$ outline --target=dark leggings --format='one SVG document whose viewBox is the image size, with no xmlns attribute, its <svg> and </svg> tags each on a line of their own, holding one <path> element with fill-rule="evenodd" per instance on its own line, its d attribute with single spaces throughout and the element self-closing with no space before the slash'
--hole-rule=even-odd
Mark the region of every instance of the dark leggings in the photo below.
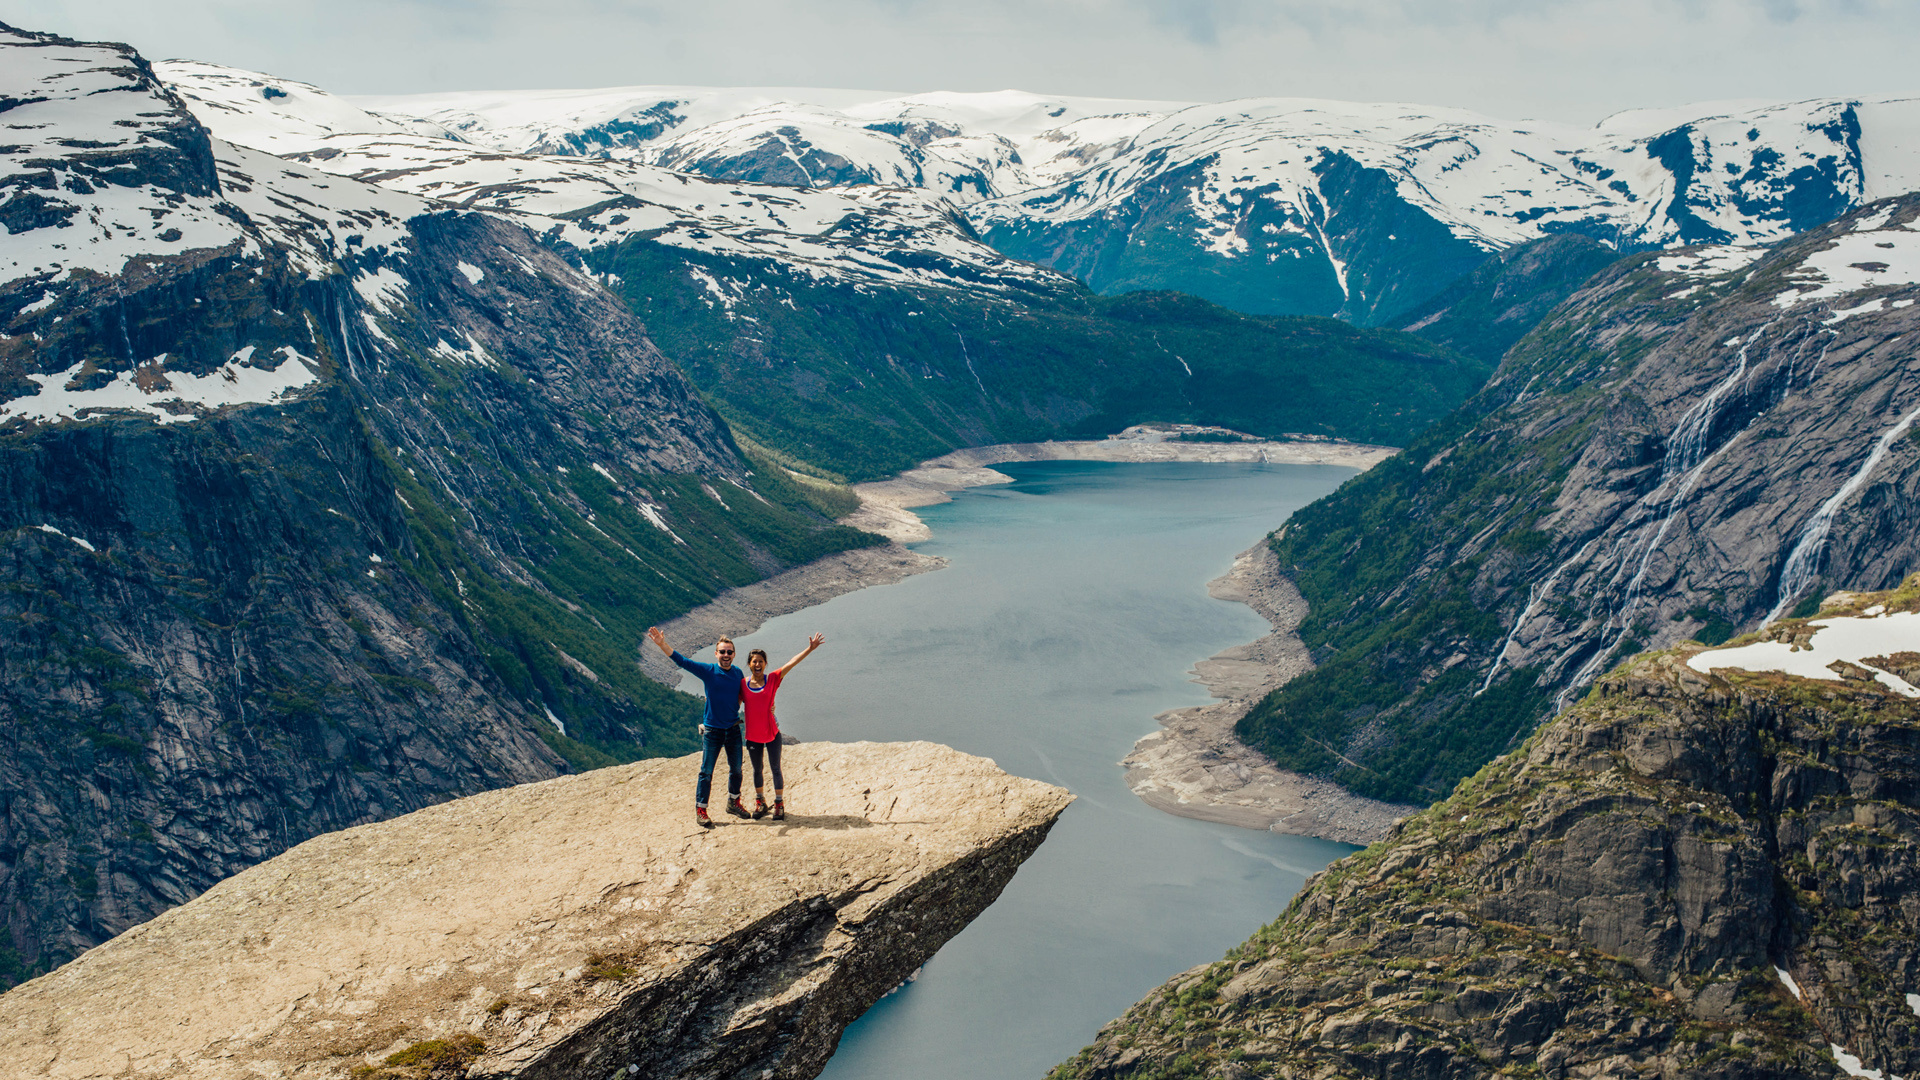
<svg viewBox="0 0 1920 1080">
<path fill-rule="evenodd" d="M 746 741 L 746 749 L 752 765 L 753 775 L 753 786 L 758 790 L 764 787 L 762 767 L 763 750 L 772 775 L 773 785 L 777 791 L 783 790 L 784 786 L 781 768 L 781 746 L 778 735 L 772 741 L 765 743 Z"/>
</svg>

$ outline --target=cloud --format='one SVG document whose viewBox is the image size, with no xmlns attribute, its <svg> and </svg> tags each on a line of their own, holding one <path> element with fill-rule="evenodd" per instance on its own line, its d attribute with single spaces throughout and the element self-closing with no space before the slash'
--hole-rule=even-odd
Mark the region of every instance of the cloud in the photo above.
<svg viewBox="0 0 1920 1080">
<path fill-rule="evenodd" d="M 898 91 L 1023 89 L 1092 96 L 1204 101 L 1253 96 L 1297 96 L 1462 106 L 1505 117 L 1547 117 L 1590 122 L 1618 109 L 1732 98 L 1796 99 L 1822 95 L 1920 93 L 1909 52 L 1920 33 L 1920 5 L 1889 0 L 1322 0 L 905 0 L 444 0 L 0 0 L 0 20 L 84 37 L 128 40 L 152 57 L 184 56 L 272 72 L 349 93 L 650 84 L 832 86 Z"/>
</svg>

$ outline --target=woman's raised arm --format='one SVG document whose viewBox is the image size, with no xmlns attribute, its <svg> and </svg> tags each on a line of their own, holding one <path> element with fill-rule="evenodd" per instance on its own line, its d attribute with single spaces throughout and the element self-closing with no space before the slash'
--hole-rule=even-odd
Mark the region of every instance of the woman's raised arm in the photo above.
<svg viewBox="0 0 1920 1080">
<path fill-rule="evenodd" d="M 824 635 L 816 633 L 810 636 L 808 646 L 777 671 L 782 677 L 801 662 L 824 642 Z"/>
</svg>

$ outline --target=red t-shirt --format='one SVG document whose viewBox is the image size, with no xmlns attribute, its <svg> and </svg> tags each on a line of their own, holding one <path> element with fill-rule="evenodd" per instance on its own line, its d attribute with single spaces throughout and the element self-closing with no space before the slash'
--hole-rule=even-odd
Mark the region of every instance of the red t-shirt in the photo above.
<svg viewBox="0 0 1920 1080">
<path fill-rule="evenodd" d="M 741 695 L 745 712 L 745 726 L 744 737 L 746 741 L 765 743 L 771 742 L 779 737 L 779 729 L 773 710 L 775 695 L 783 677 L 779 671 L 768 671 L 763 686 L 756 690 L 751 685 L 750 679 L 741 681 Z"/>
</svg>

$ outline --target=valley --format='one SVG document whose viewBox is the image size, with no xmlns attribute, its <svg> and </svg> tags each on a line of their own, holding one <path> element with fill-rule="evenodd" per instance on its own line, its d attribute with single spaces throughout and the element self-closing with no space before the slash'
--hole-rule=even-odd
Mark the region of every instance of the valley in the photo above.
<svg viewBox="0 0 1920 1080">
<path fill-rule="evenodd" d="M 1915 1076 L 1920 987 L 1912 895 L 1920 403 L 1912 343 L 1920 308 L 1920 99 L 1880 93 L 1620 111 L 1591 126 L 1499 119 L 1452 107 L 1271 97 L 1212 103 L 1050 95 L 660 86 L 359 96 L 265 73 L 0 25 L 0 735 L 0 1008 L 83 1017 L 13 1044 L 25 1075 L 108 1075 L 60 1040 L 102 1024 L 142 1075 L 533 1076 L 632 1062 L 623 1074 L 726 1075 L 731 1054 L 777 1076 L 1334 1077 Z M 822 625 L 834 640 L 781 701 L 808 754 L 872 773 L 898 753 L 1025 824 L 1008 833 L 941 802 L 973 856 L 887 817 L 913 857 L 876 856 L 874 787 L 835 772 L 836 824 L 807 839 L 813 884 L 792 887 L 771 847 L 738 864 L 771 881 L 752 908 L 695 882 L 701 832 L 578 869 L 650 913 L 608 930 L 604 900 L 566 892 L 570 926 L 653 942 L 617 964 L 572 938 L 540 979 L 477 956 L 561 947 L 531 892 L 506 920 L 458 907 L 479 951 L 406 954 L 421 986 L 464 964 L 463 1004 L 420 1006 L 387 982 L 191 1031 L 140 1058 L 143 1018 L 115 1029 L 88 980 L 311 851 L 651 777 L 645 834 L 675 834 L 663 763 L 697 749 L 699 704 L 641 640 L 657 624 L 690 651 L 726 631 L 778 651 Z M 496 841 L 551 851 L 587 834 L 534 814 Z M 278 938 L 199 939 L 203 966 Z M 351 910 L 369 926 L 420 900 L 400 891 Z M 697 989 L 722 976 L 754 985 L 721 1001 Z"/>
</svg>

